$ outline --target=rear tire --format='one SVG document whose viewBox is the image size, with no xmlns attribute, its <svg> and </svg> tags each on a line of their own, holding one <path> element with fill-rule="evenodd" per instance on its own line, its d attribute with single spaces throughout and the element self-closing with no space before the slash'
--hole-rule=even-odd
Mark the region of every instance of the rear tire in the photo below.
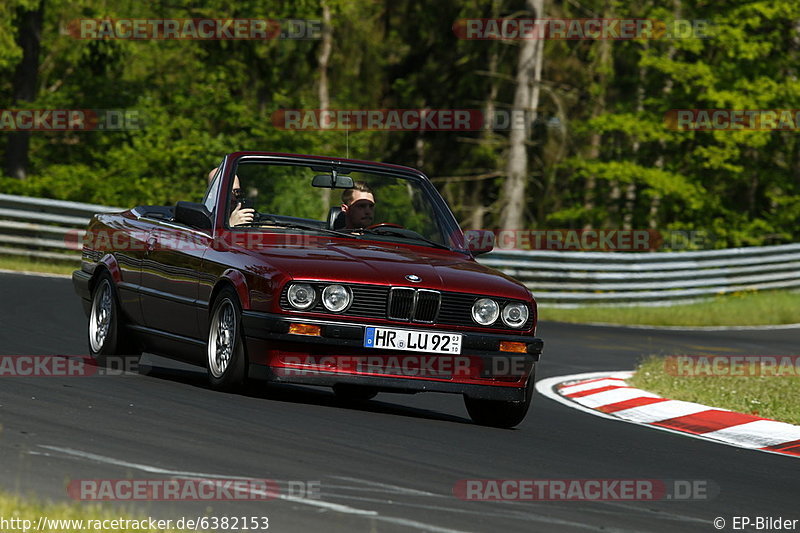
<svg viewBox="0 0 800 533">
<path fill-rule="evenodd" d="M 479 399 L 464 397 L 466 408 L 472 420 L 477 424 L 491 427 L 504 428 L 511 428 L 516 426 L 524 420 L 531 404 L 534 386 L 534 373 L 532 373 L 525 388 L 525 400 L 520 402 Z"/>
<path fill-rule="evenodd" d="M 107 366 L 110 357 L 125 357 L 126 361 L 122 362 L 122 368 L 127 370 L 138 362 L 141 355 L 141 350 L 130 333 L 125 327 L 118 298 L 113 279 L 108 271 L 104 270 L 99 275 L 93 287 L 91 308 L 88 326 L 88 336 L 90 353 L 100 366 Z"/>
<path fill-rule="evenodd" d="M 241 322 L 242 315 L 238 297 L 233 289 L 227 287 L 221 290 L 214 303 L 210 317 L 209 334 L 207 345 L 207 366 L 209 383 L 214 390 L 235 391 L 241 389 L 246 379 L 247 357 L 245 351 Z"/>
<path fill-rule="evenodd" d="M 338 384 L 333 386 L 333 390 L 337 398 L 348 401 L 365 401 L 374 398 L 378 393 L 378 391 L 368 387 L 358 385 L 344 384 Z"/>
</svg>

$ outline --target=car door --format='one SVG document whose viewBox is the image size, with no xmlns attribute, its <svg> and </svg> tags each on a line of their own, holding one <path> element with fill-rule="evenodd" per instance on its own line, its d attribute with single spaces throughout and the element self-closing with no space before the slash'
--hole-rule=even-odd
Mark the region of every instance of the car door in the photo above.
<svg viewBox="0 0 800 533">
<path fill-rule="evenodd" d="M 154 227 L 148 237 L 146 254 L 142 264 L 142 280 L 141 303 L 145 324 L 148 328 L 190 339 L 200 339 L 201 335 L 197 324 L 198 286 L 200 268 L 204 252 L 211 244 L 211 232 L 200 230 L 172 222 L 161 222 Z"/>
<path fill-rule="evenodd" d="M 106 242 L 113 251 L 120 273 L 120 280 L 117 287 L 121 307 L 127 323 L 133 325 L 140 325 L 144 324 L 140 300 L 142 262 L 146 251 L 146 242 L 152 226 L 146 221 L 133 218 L 120 217 L 115 225 L 109 227 L 99 239 L 106 238 Z"/>
</svg>

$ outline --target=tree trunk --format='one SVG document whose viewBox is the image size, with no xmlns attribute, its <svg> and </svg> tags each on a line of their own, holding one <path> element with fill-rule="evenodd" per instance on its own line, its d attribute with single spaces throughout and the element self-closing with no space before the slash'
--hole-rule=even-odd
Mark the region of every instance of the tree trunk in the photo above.
<svg viewBox="0 0 800 533">
<path fill-rule="evenodd" d="M 654 194 L 651 199 L 651 203 L 648 216 L 648 224 L 651 229 L 657 228 L 661 202 L 661 198 L 660 194 Z M 662 95 L 666 103 L 674 85 L 674 81 L 671 77 L 666 79 L 662 91 Z M 681 18 L 682 9 L 681 0 L 673 0 L 673 16 L 676 21 Z M 672 60 L 677 52 L 675 45 L 670 45 L 667 52 L 667 59 Z M 660 155 L 657 159 L 655 163 L 656 168 L 663 169 L 665 165 L 664 156 Z M 659 144 L 661 154 L 666 153 L 666 142 L 660 139 Z"/>
<path fill-rule="evenodd" d="M 318 93 L 320 109 L 327 110 L 329 106 L 328 69 L 330 57 L 332 50 L 332 41 L 331 10 L 326 0 L 321 0 L 323 24 L 322 37 L 320 52 L 318 58 L 319 82 Z"/>
<path fill-rule="evenodd" d="M 328 72 L 329 62 L 332 50 L 332 41 L 331 10 L 326 0 L 321 0 L 323 28 L 322 33 L 322 39 L 318 58 L 319 84 L 318 89 L 319 109 L 323 111 L 329 109 L 330 103 L 329 97 L 328 76 Z M 332 200 L 332 190 L 325 187 L 320 190 L 324 220 L 327 220 L 328 213 Z M 329 150 L 333 149 L 329 146 L 325 146 Z M 345 132 L 346 137 L 349 132 Z"/>
<path fill-rule="evenodd" d="M 635 182 L 631 182 L 626 187 L 625 200 L 625 206 L 623 214 L 623 229 L 628 230 L 632 229 L 637 196 L 637 186 Z M 647 71 L 646 67 L 640 67 L 638 73 L 639 84 L 637 90 L 636 110 L 638 114 L 642 114 L 644 110 L 645 86 Z M 632 150 L 638 163 L 638 157 L 641 145 L 638 139 L 633 142 Z"/>
<path fill-rule="evenodd" d="M 15 105 L 25 102 L 33 102 L 36 97 L 44 6 L 44 0 L 41 0 L 36 10 L 26 11 L 20 8 L 18 14 L 19 21 L 17 42 L 22 49 L 23 56 L 15 71 L 13 79 L 13 101 Z M 20 179 L 25 179 L 28 173 L 30 132 L 26 131 L 9 132 L 6 149 L 5 160 L 5 171 L 6 175 Z"/>
<path fill-rule="evenodd" d="M 481 133 L 481 140 L 489 142 L 494 134 L 493 125 L 495 118 L 496 104 L 499 88 L 499 82 L 497 77 L 499 58 L 498 43 L 490 43 L 488 66 L 489 89 L 483 108 L 483 114 L 484 120 Z M 489 209 L 485 202 L 486 196 L 484 192 L 488 186 L 483 179 L 471 184 L 469 196 L 470 202 L 469 228 L 474 229 L 482 229 L 484 225 L 484 219 Z M 492 17 L 497 19 L 499 12 L 499 2 L 495 0 L 492 6 Z M 469 187 L 469 184 L 464 184 L 463 187 Z"/>
<path fill-rule="evenodd" d="M 592 119 L 601 115 L 606 111 L 606 93 L 608 82 L 608 73 L 612 66 L 610 40 L 602 39 L 597 42 L 598 54 L 595 66 L 595 75 L 594 85 L 599 88 L 592 110 Z M 590 212 L 596 207 L 597 187 L 597 178 L 593 174 L 586 177 L 584 188 L 584 208 L 590 218 L 585 220 L 583 227 L 587 229 L 592 227 L 592 216 Z M 595 131 L 590 135 L 588 159 L 591 161 L 600 159 L 600 148 L 602 144 L 602 134 Z M 605 1 L 603 18 L 611 18 L 609 1 Z M 619 184 L 612 184 L 613 196 L 619 199 Z"/>
<path fill-rule="evenodd" d="M 510 148 L 506 169 L 506 179 L 501 195 L 500 203 L 501 207 L 500 226 L 504 229 L 522 229 L 524 225 L 525 200 L 528 175 L 528 157 L 526 143 L 530 137 L 531 123 L 535 120 L 538 106 L 538 88 L 541 78 L 543 39 L 528 39 L 523 41 L 519 52 L 515 82 L 516 83 L 513 107 L 513 113 L 525 113 L 524 127 L 514 127 L 514 119 L 509 137 Z M 526 0 L 526 5 L 529 12 L 534 18 L 543 18 L 543 0 Z"/>
</svg>

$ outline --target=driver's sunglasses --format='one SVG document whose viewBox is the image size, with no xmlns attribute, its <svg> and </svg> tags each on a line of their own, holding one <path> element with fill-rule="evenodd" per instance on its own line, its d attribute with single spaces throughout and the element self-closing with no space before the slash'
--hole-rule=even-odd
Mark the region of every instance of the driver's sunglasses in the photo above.
<svg viewBox="0 0 800 533">
<path fill-rule="evenodd" d="M 233 190 L 232 188 L 232 193 L 235 199 L 239 200 L 243 198 L 243 196 L 242 189 L 238 188 L 234 188 Z"/>
</svg>

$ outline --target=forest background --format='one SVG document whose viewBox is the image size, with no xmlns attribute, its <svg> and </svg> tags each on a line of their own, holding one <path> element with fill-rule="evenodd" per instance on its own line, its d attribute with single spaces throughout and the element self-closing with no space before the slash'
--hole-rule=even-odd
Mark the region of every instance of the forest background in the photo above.
<svg viewBox="0 0 800 533">
<path fill-rule="evenodd" d="M 0 192 L 123 206 L 162 204 L 202 197 L 206 175 L 228 151 L 253 150 L 331 155 L 404 164 L 422 169 L 448 200 L 463 228 L 512 229 L 624 228 L 706 234 L 696 246 L 715 248 L 795 242 L 800 234 L 800 147 L 797 131 L 681 131 L 669 127 L 670 109 L 800 109 L 800 4 L 794 0 L 675 0 L 628 2 L 613 0 L 240 0 L 153 0 L 5 0 L 0 7 L 0 109 L 114 109 L 135 111 L 141 119 L 139 128 L 120 131 L 29 132 L 0 130 L 0 154 L 4 159 Z M 483 127 L 474 131 L 346 131 L 288 130 L 275 126 L 275 113 L 285 110 L 473 109 L 494 117 L 514 110 L 525 114 L 522 128 Z M 75 39 L 75 20 L 106 19 L 213 19 L 234 18 L 317 21 L 319 30 L 311 39 L 185 40 Z M 639 19 L 707 21 L 710 31 L 701 37 L 646 39 L 460 39 L 464 19 L 502 18 Z"/>
</svg>

